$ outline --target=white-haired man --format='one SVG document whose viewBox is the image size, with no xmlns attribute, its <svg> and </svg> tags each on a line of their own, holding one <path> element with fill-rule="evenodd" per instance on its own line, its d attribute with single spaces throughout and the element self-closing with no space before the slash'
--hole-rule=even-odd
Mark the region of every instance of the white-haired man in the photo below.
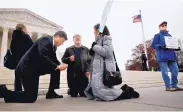
<svg viewBox="0 0 183 112">
<path fill-rule="evenodd" d="M 90 62 L 89 49 L 81 44 L 81 36 L 79 34 L 75 34 L 73 37 L 73 39 L 74 45 L 71 46 L 67 48 L 62 58 L 62 62 L 68 64 L 67 74 L 67 78 L 69 90 L 68 90 L 71 97 L 77 97 L 79 92 L 80 97 L 85 97 L 84 91 L 88 84 L 88 79 L 90 72 Z"/>
</svg>

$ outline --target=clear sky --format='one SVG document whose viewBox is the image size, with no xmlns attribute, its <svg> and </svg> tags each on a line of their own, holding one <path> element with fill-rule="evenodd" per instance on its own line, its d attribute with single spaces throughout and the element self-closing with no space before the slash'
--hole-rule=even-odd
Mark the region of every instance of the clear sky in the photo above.
<svg viewBox="0 0 183 112">
<path fill-rule="evenodd" d="M 139 9 L 142 10 L 142 17 L 144 26 L 145 38 L 148 39 L 152 39 L 155 33 L 159 32 L 158 27 L 159 23 L 163 21 L 168 21 L 168 28 L 173 37 L 174 36 L 179 38 L 183 38 L 183 0 L 115 0 L 112 7 L 106 24 L 109 28 L 111 35 L 113 39 L 113 45 L 115 49 L 117 60 L 121 69 L 125 69 L 125 64 L 127 60 L 131 58 L 131 49 L 136 45 L 142 42 L 142 31 L 140 23 L 132 23 L 132 16 L 139 14 Z M 92 42 L 94 41 L 93 28 L 95 24 L 100 22 L 101 17 L 106 1 L 107 0 L 0 0 L 0 8 L 26 8 L 54 22 L 64 27 L 64 31 L 66 31 L 68 35 L 69 39 L 64 45 L 64 46 L 60 48 L 60 52 L 64 52 L 65 48 L 73 44 L 72 37 L 75 33 L 80 33 L 82 36 L 82 42 L 84 46 L 90 47 Z"/>
</svg>

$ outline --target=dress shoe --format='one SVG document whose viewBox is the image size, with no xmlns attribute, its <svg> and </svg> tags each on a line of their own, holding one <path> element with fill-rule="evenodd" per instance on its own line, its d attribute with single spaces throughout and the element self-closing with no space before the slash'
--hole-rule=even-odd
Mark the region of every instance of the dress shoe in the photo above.
<svg viewBox="0 0 183 112">
<path fill-rule="evenodd" d="M 123 91 L 122 93 L 118 98 L 119 100 L 124 99 L 131 99 L 131 97 L 130 92 Z"/>
<path fill-rule="evenodd" d="M 176 88 L 175 87 L 176 91 L 183 91 L 183 88 L 177 87 Z"/>
<path fill-rule="evenodd" d="M 70 89 L 68 89 L 67 94 L 70 95 Z"/>
<path fill-rule="evenodd" d="M 124 91 L 126 91 L 126 90 L 128 86 L 125 84 L 120 88 Z"/>
<path fill-rule="evenodd" d="M 175 88 L 166 88 L 165 91 L 173 91 L 171 92 L 176 91 L 178 90 Z"/>
<path fill-rule="evenodd" d="M 6 93 L 7 89 L 6 85 L 0 85 L 0 98 L 4 98 L 4 97 Z"/>
<path fill-rule="evenodd" d="M 125 84 L 126 85 L 124 85 L 120 88 L 125 92 L 128 92 L 129 96 L 130 94 L 131 98 L 139 98 L 140 96 L 140 94 L 131 87 Z M 124 93 L 126 94 L 128 94 L 126 93 Z"/>
<path fill-rule="evenodd" d="M 126 84 L 124 84 L 121 88 L 123 91 L 127 91 L 132 92 L 134 91 L 134 89 Z"/>
<path fill-rule="evenodd" d="M 140 96 L 140 94 L 136 91 L 132 91 L 134 92 L 130 92 L 132 98 L 139 98 Z"/>
<path fill-rule="evenodd" d="M 79 96 L 81 97 L 85 97 L 87 96 L 83 93 L 80 94 L 79 92 Z"/>
<path fill-rule="evenodd" d="M 52 99 L 59 98 L 63 98 L 63 95 L 59 95 L 54 91 L 50 92 L 49 91 L 46 95 L 46 99 Z"/>
</svg>

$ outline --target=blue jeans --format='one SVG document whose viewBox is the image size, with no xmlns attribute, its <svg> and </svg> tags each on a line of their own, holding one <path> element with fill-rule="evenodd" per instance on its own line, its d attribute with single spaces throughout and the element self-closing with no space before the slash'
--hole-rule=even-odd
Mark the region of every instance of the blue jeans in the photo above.
<svg viewBox="0 0 183 112">
<path fill-rule="evenodd" d="M 176 88 L 177 87 L 178 79 L 177 78 L 179 70 L 176 62 L 174 61 L 167 61 L 165 62 L 159 62 L 160 70 L 161 68 L 162 75 L 166 88 Z M 171 82 L 169 76 L 168 75 L 168 67 L 171 73 Z"/>
</svg>

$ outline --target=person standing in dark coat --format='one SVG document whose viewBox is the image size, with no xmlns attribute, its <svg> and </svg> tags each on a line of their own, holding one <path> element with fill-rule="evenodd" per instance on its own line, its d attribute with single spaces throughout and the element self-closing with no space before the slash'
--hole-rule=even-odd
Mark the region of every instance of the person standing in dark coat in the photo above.
<svg viewBox="0 0 183 112">
<path fill-rule="evenodd" d="M 80 97 L 84 97 L 85 96 L 84 91 L 88 84 L 88 79 L 90 72 L 90 62 L 89 49 L 81 44 L 81 36 L 78 34 L 77 34 L 73 36 L 74 45 L 70 47 L 67 48 L 62 58 L 62 62 L 68 64 L 67 75 L 67 79 L 69 90 L 68 90 L 71 97 L 77 97 L 79 92 Z"/>
<path fill-rule="evenodd" d="M 142 70 L 144 71 L 148 71 L 147 64 L 147 58 L 143 50 L 141 57 L 142 65 Z"/>
<path fill-rule="evenodd" d="M 35 41 L 35 42 L 32 46 L 21 59 L 15 70 L 15 74 L 19 74 L 21 76 L 22 84 L 23 82 L 24 91 L 18 91 L 20 92 L 12 91 L 8 90 L 5 85 L 0 85 L 0 98 L 4 98 L 4 101 L 7 103 L 32 103 L 36 101 L 37 99 L 38 94 L 39 78 L 42 75 L 49 74 L 56 70 L 60 70 L 61 71 L 66 69 L 68 65 L 64 64 L 61 65 L 59 61 L 57 60 L 56 55 L 54 48 L 61 45 L 67 40 L 67 36 L 65 32 L 61 31 L 59 31 L 54 34 L 53 38 L 51 37 L 42 37 Z"/>
<path fill-rule="evenodd" d="M 20 60 L 23 56 L 29 49 L 32 46 L 33 42 L 31 38 L 28 34 L 28 32 L 26 26 L 23 24 L 17 24 L 16 28 L 17 29 L 13 31 L 12 38 L 10 46 L 11 51 L 13 55 L 14 61 L 15 59 L 16 66 L 17 66 Z M 17 75 L 15 75 L 15 79 L 14 83 L 15 91 L 22 91 L 22 88 L 21 77 Z"/>
</svg>

